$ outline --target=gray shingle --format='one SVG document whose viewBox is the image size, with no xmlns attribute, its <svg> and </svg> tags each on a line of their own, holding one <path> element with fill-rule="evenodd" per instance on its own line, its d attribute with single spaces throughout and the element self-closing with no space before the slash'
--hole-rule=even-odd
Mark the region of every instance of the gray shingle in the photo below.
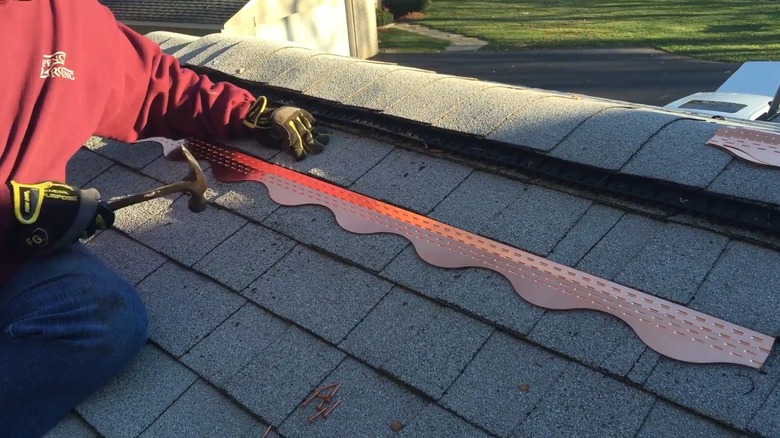
<svg viewBox="0 0 780 438">
<path fill-rule="evenodd" d="M 286 47 L 278 42 L 257 39 L 240 43 L 206 63 L 205 67 L 221 71 L 230 75 L 257 83 L 267 83 L 282 74 L 289 69 L 305 61 L 309 58 L 321 52 L 301 47 Z"/>
<path fill-rule="evenodd" d="M 143 0 L 102 0 L 101 3 L 109 7 L 119 20 L 143 21 L 147 22 L 190 23 L 222 25 L 247 4 L 245 0 L 225 0 L 209 1 L 175 0 L 159 0 L 151 3 Z"/>
<path fill-rule="evenodd" d="M 135 285 L 159 267 L 166 261 L 164 257 L 114 230 L 106 230 L 88 241 L 87 246 L 94 252 L 109 266 L 114 269 L 124 278 Z"/>
<path fill-rule="evenodd" d="M 648 141 L 621 170 L 626 173 L 664 180 L 689 186 L 704 188 L 711 183 L 733 158 L 730 154 L 705 144 L 717 131 L 719 125 L 707 122 L 682 119 L 669 124 Z"/>
<path fill-rule="evenodd" d="M 66 182 L 71 185 L 81 187 L 114 164 L 114 162 L 85 148 L 81 148 L 75 153 L 68 162 L 66 168 Z"/>
<path fill-rule="evenodd" d="M 246 434 L 239 438 L 276 438 L 281 437 L 274 430 L 273 428 L 266 424 L 261 422 L 260 424 Z"/>
<path fill-rule="evenodd" d="M 489 270 L 472 268 L 462 269 L 432 269 L 430 265 L 420 259 L 411 244 L 401 252 L 381 273 L 381 275 L 428 297 L 448 303 L 458 308 L 464 309 L 511 331 L 525 335 L 531 330 L 545 310 L 532 305 L 519 297 L 507 279 L 500 274 Z"/>
<path fill-rule="evenodd" d="M 298 246 L 256 281 L 244 292 L 245 296 L 286 319 L 291 320 L 335 344 L 341 341 L 363 318 L 391 288 L 391 284 L 353 266 L 348 265 L 302 246 Z"/>
<path fill-rule="evenodd" d="M 412 423 L 404 427 L 397 435 L 401 437 L 437 437 L 441 438 L 445 437 L 452 438 L 456 437 L 469 438 L 486 438 L 491 436 L 470 424 L 462 419 L 434 404 L 428 404 Z"/>
<path fill-rule="evenodd" d="M 291 154 L 285 153 L 279 155 L 268 161 L 295 170 L 301 173 L 309 174 L 337 185 L 348 186 L 358 179 L 388 155 L 393 149 L 391 145 L 368 138 L 337 131 L 329 130 L 331 136 L 329 145 L 324 153 L 309 156 L 304 160 L 297 162 Z"/>
<path fill-rule="evenodd" d="M 559 241 L 548 255 L 549 259 L 568 266 L 574 266 L 587 254 L 590 249 L 604 237 L 620 219 L 624 213 L 620 210 L 599 204 L 593 203 L 567 233 L 565 237 Z"/>
<path fill-rule="evenodd" d="M 203 173 L 209 181 L 209 187 L 206 193 L 206 198 L 210 201 L 237 214 L 245 216 L 254 221 L 261 222 L 279 208 L 279 204 L 273 201 L 269 196 L 266 187 L 261 183 L 252 181 L 224 183 L 218 181 L 214 176 L 212 170 L 208 170 Z"/>
<path fill-rule="evenodd" d="M 484 89 L 470 96 L 468 100 L 459 105 L 439 119 L 433 121 L 433 125 L 451 130 L 483 137 L 487 135 L 512 114 L 524 111 L 525 107 L 535 101 L 544 98 L 546 94 L 538 91 L 511 87 L 498 86 Z"/>
<path fill-rule="evenodd" d="M 567 136 L 560 144 L 550 151 L 550 155 L 567 160 L 603 168 L 614 170 L 620 169 L 649 138 L 665 126 L 680 117 L 652 111 L 636 109 L 609 108 L 588 119 Z"/>
<path fill-rule="evenodd" d="M 483 228 L 485 223 L 495 219 L 519 196 L 519 188 L 521 187 L 517 181 L 490 173 L 479 171 L 474 171 L 439 203 L 428 216 L 432 218 L 452 226 L 477 232 Z M 484 195 L 489 192 L 489 196 Z"/>
<path fill-rule="evenodd" d="M 261 309 L 252 303 L 247 303 L 222 323 L 181 357 L 181 361 L 189 366 L 213 384 L 221 387 L 253 359 L 263 352 L 271 343 L 275 341 L 289 328 L 290 324 Z"/>
<path fill-rule="evenodd" d="M 204 36 L 189 44 L 173 54 L 182 66 L 191 65 L 204 65 L 216 57 L 238 44 L 245 41 L 251 41 L 255 37 L 240 35 L 228 35 L 219 33 L 215 33 Z M 271 47 L 259 43 L 258 42 L 257 47 Z"/>
<path fill-rule="evenodd" d="M 613 227 L 586 255 L 575 267 L 590 274 L 599 276 L 609 280 L 623 270 L 625 266 L 637 256 L 663 225 L 661 223 L 645 217 L 634 214 L 625 214 Z"/>
<path fill-rule="evenodd" d="M 325 207 L 307 205 L 289 208 L 281 208 L 265 220 L 263 224 L 279 232 L 292 237 L 305 245 L 315 247 L 339 256 L 359 265 L 378 272 L 403 249 L 409 242 L 405 238 L 392 234 L 387 233 L 366 235 L 349 232 L 345 230 L 335 221 L 333 213 Z"/>
<path fill-rule="evenodd" d="M 471 173 L 471 169 L 467 166 L 405 150 L 396 148 L 380 162 L 352 185 L 350 189 L 380 200 L 387 200 L 396 205 L 424 214 L 428 212 L 443 199 Z"/>
<path fill-rule="evenodd" d="M 131 231 L 131 237 L 144 243 L 150 247 L 186 265 L 192 265 L 212 250 L 219 244 L 237 231 L 246 224 L 246 220 L 226 211 L 211 206 L 199 213 L 193 213 L 187 208 L 188 195 L 183 195 L 176 200 L 164 214 L 156 214 L 141 226 Z"/>
<path fill-rule="evenodd" d="M 562 353 L 594 368 L 610 369 L 617 374 L 623 376 L 627 374 L 646 348 L 630 327 L 617 318 L 600 312 L 581 310 L 572 311 L 549 311 L 544 314 L 529 335 L 530 340 L 552 350 Z"/>
<path fill-rule="evenodd" d="M 518 183 L 516 189 L 519 195 L 507 208 L 487 221 L 480 233 L 485 236 L 508 244 L 529 252 L 544 256 L 550 253 L 555 246 L 585 213 L 592 203 L 587 199 L 537 186 Z"/>
<path fill-rule="evenodd" d="M 159 143 L 152 141 L 144 141 L 137 143 L 130 144 L 100 137 L 93 136 L 83 145 L 88 149 L 101 155 L 135 169 L 140 169 L 162 155 L 163 149 Z"/>
<path fill-rule="evenodd" d="M 188 44 L 198 39 L 198 37 L 179 33 L 164 31 L 155 31 L 145 34 L 145 36 L 158 44 L 164 53 L 168 54 L 172 54 L 181 49 Z"/>
<path fill-rule="evenodd" d="M 651 374 L 661 357 L 660 354 L 647 347 L 640 357 L 626 376 L 631 381 L 640 384 L 644 384 Z"/>
<path fill-rule="evenodd" d="M 301 91 L 315 87 L 320 83 L 328 79 L 329 75 L 334 75 L 338 76 L 344 68 L 351 64 L 361 62 L 356 58 L 327 54 L 319 54 L 311 57 L 295 65 L 277 77 L 268 79 L 268 84 L 277 87 L 295 91 Z"/>
<path fill-rule="evenodd" d="M 229 381 L 225 384 L 225 390 L 243 405 L 273 425 L 278 427 L 281 423 L 337 366 L 346 357 L 343 353 L 297 328 L 291 327 Z"/>
<path fill-rule="evenodd" d="M 626 339 L 618 343 L 615 349 L 610 353 L 609 357 L 602 361 L 601 365 L 608 373 L 622 377 L 629 377 L 630 373 L 635 372 L 635 378 L 639 372 L 638 366 L 642 366 L 639 362 L 643 360 L 648 349 L 632 332 L 630 340 Z"/>
<path fill-rule="evenodd" d="M 439 399 L 481 347 L 492 331 L 492 327 L 396 287 L 373 309 L 339 346 L 376 367 L 387 371 L 434 398 Z"/>
<path fill-rule="evenodd" d="M 517 429 L 512 436 L 533 437 L 570 436 L 603 438 L 632 436 L 636 434 L 654 403 L 654 397 L 637 389 L 619 382 L 579 364 L 572 363 L 548 391 L 537 407 Z"/>
<path fill-rule="evenodd" d="M 182 180 L 187 177 L 191 169 L 188 163 L 184 161 L 176 161 L 168 159 L 164 156 L 161 156 L 156 159 L 141 169 L 141 173 L 164 183 L 169 184 Z M 210 163 L 206 161 L 199 161 L 200 169 L 205 171 L 210 167 Z"/>
<path fill-rule="evenodd" d="M 56 427 L 49 431 L 43 438 L 72 438 L 76 437 L 83 438 L 99 438 L 100 436 L 90 425 L 76 415 L 71 413 L 56 425 Z"/>
<path fill-rule="evenodd" d="M 658 297 L 684 304 L 690 300 L 728 242 L 728 238 L 720 234 L 688 226 L 675 224 L 665 224 L 638 254 L 614 279 L 618 283 L 644 291 Z"/>
<path fill-rule="evenodd" d="M 530 103 L 520 111 L 513 114 L 496 127 L 486 136 L 488 139 L 545 151 L 551 150 L 578 126 L 590 117 L 606 109 L 616 105 L 588 99 L 570 98 L 551 96 Z"/>
<path fill-rule="evenodd" d="M 474 94 L 487 88 L 496 86 L 481 81 L 463 78 L 441 76 L 441 78 L 424 86 L 384 109 L 387 114 L 426 123 L 432 123 L 465 101 L 469 100 Z"/>
<path fill-rule="evenodd" d="M 276 263 L 295 246 L 295 242 L 290 239 L 264 227 L 258 226 L 250 223 L 225 240 L 192 267 L 216 279 L 236 291 L 240 292 Z"/>
<path fill-rule="evenodd" d="M 750 431 L 754 432 L 767 437 L 775 437 L 780 436 L 780 385 L 776 385 L 774 389 L 766 401 L 762 405 L 749 424 Z"/>
<path fill-rule="evenodd" d="M 362 105 L 394 115 L 404 117 L 402 114 L 409 114 L 405 109 L 414 104 L 409 98 L 429 84 L 440 79 L 442 75 L 430 71 L 413 69 L 403 69 L 394 71 L 386 76 L 384 80 L 371 83 L 370 88 L 354 96 L 345 102 L 345 104 L 362 106 Z M 416 112 L 420 111 L 418 107 L 412 109 Z"/>
<path fill-rule="evenodd" d="M 452 409 L 471 421 L 500 436 L 507 436 L 534 407 L 555 382 L 560 374 L 567 366 L 568 362 L 557 356 L 526 342 L 515 339 L 502 332 L 495 332 L 466 369 L 442 398 L 442 404 Z"/>
<path fill-rule="evenodd" d="M 129 367 L 118 376 L 77 407 L 77 411 L 97 430 L 103 435 L 120 438 L 137 436 L 190 387 L 197 379 L 196 375 L 154 346 L 148 344 Z"/>
<path fill-rule="evenodd" d="M 674 436 L 696 438 L 737 438 L 741 435 L 707 419 L 688 412 L 660 399 L 650 412 L 636 437 L 641 438 L 662 438 Z"/>
<path fill-rule="evenodd" d="M 119 196 L 124 196 L 143 192 L 159 186 L 159 182 L 119 166 L 113 166 L 92 181 L 90 185 L 98 189 L 104 199 L 108 199 Z M 147 223 L 151 218 L 164 214 L 174 200 L 182 195 L 176 194 L 154 199 L 116 211 L 116 218 L 114 222 L 114 227 L 125 232 L 132 232 Z"/>
<path fill-rule="evenodd" d="M 768 334 L 777 334 L 780 329 L 780 296 L 772 286 L 780 283 L 780 253 L 760 246 L 731 240 L 691 302 L 691 306 L 698 310 L 740 325 Z"/>
<path fill-rule="evenodd" d="M 776 354 L 771 356 L 761 372 L 744 366 L 727 364 L 714 364 L 703 366 L 699 364 L 686 363 L 662 357 L 644 385 L 649 390 L 669 400 L 696 412 L 741 429 L 745 429 L 770 394 L 778 379 L 780 372 Z"/>
<path fill-rule="evenodd" d="M 198 380 L 141 434 L 139 438 L 161 438 L 168 437 L 173 438 L 201 436 L 215 436 L 236 437 L 246 433 L 259 424 L 251 415 L 201 380 Z"/>
<path fill-rule="evenodd" d="M 236 311 L 246 300 L 238 295 L 192 272 L 168 262 L 136 286 L 148 310 L 150 338 L 178 358 Z"/>
<path fill-rule="evenodd" d="M 325 72 L 329 74 L 326 78 L 303 90 L 304 94 L 323 99 L 338 102 L 342 102 L 358 90 L 375 81 L 382 81 L 386 75 L 397 70 L 411 69 L 410 68 L 391 64 L 372 61 L 347 62 L 344 66 L 339 65 L 338 71 L 320 70 L 320 76 Z"/>
<path fill-rule="evenodd" d="M 777 168 L 764 167 L 745 162 L 739 159 L 734 159 L 706 189 L 711 192 L 724 194 L 735 197 L 756 200 L 774 204 L 780 204 L 780 173 Z"/>
<path fill-rule="evenodd" d="M 310 423 L 307 418 L 315 413 L 316 404 L 310 403 L 306 407 L 300 406 L 284 422 L 278 431 L 284 436 L 293 437 L 306 437 L 315 436 L 319 438 L 338 437 L 391 437 L 396 435 L 390 428 L 390 424 L 395 421 L 409 425 L 423 408 L 424 402 L 420 397 L 349 357 L 316 387 L 337 383 L 342 383 L 331 403 L 342 402 L 331 412 L 327 420 L 317 419 Z"/>
<path fill-rule="evenodd" d="M 380 81 L 375 81 L 357 91 L 358 92 L 341 102 L 346 105 L 350 105 L 367 109 L 371 109 L 381 111 L 399 101 L 403 101 L 405 96 L 416 91 L 440 77 L 437 73 L 419 70 L 409 70 L 405 69 L 392 72 L 386 76 Z"/>
</svg>

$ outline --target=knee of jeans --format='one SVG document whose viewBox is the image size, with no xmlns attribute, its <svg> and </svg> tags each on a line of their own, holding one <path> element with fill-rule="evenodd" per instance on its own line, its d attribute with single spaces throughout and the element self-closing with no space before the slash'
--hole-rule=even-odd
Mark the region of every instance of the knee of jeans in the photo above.
<svg viewBox="0 0 780 438">
<path fill-rule="evenodd" d="M 114 329 L 118 331 L 117 336 L 124 341 L 127 348 L 134 351 L 140 350 L 147 340 L 148 334 L 148 313 L 136 289 L 126 282 L 123 282 L 116 292 L 120 294 L 125 305 L 122 310 L 122 314 L 117 317 L 117 325 Z"/>
<path fill-rule="evenodd" d="M 72 351 L 92 352 L 98 358 L 102 357 L 123 363 L 142 348 L 148 336 L 148 316 L 144 305 L 135 288 L 113 271 L 106 269 L 98 269 L 90 272 L 67 275 L 39 284 L 16 295 L 4 308 L 4 317 L 11 322 L 3 330 L 6 335 L 19 339 L 37 339 L 41 341 L 60 341 L 71 346 Z"/>
<path fill-rule="evenodd" d="M 103 328 L 99 333 L 99 339 L 95 339 L 97 350 L 102 353 L 113 356 L 119 360 L 126 360 L 135 355 L 145 345 L 148 335 L 148 315 L 145 307 L 140 297 L 134 287 L 122 279 L 109 275 L 107 279 L 100 276 L 90 276 L 90 287 L 94 289 L 94 296 L 98 297 L 95 309 L 96 317 Z"/>
</svg>

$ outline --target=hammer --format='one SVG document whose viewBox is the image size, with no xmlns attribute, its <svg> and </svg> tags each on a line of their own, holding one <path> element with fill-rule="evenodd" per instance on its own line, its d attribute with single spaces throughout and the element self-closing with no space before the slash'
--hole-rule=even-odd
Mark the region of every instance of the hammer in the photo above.
<svg viewBox="0 0 780 438">
<path fill-rule="evenodd" d="M 170 194 L 182 192 L 189 194 L 188 206 L 189 210 L 196 213 L 204 211 L 208 205 L 204 195 L 207 188 L 207 181 L 199 164 L 190 151 L 179 142 L 174 142 L 168 139 L 154 138 L 147 139 L 163 144 L 165 156 L 170 159 L 181 160 L 182 155 L 190 167 L 190 172 L 183 180 L 141 193 L 112 198 L 106 203 L 113 211 Z"/>
</svg>

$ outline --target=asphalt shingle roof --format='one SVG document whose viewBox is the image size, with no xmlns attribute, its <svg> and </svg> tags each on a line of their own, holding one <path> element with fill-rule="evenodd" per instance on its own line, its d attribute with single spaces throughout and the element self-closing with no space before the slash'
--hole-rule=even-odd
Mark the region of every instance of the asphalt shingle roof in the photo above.
<svg viewBox="0 0 780 438">
<path fill-rule="evenodd" d="M 423 262 L 407 239 L 391 234 L 353 234 L 339 227 L 329 209 L 315 205 L 280 207 L 260 183 L 219 183 L 207 167 L 209 209 L 197 215 L 186 210 L 186 197 L 170 196 L 119 211 L 116 229 L 100 233 L 87 244 L 135 285 L 151 314 L 151 342 L 128 370 L 84 403 L 49 436 L 214 436 L 259 437 L 269 424 L 278 436 L 599 436 L 780 436 L 780 368 L 775 350 L 761 370 L 734 365 L 685 363 L 663 357 L 645 346 L 624 322 L 594 311 L 551 311 L 525 303 L 502 275 L 486 269 L 440 269 Z M 613 202 L 561 187 L 492 171 L 331 127 L 332 141 L 326 152 L 297 163 L 286 154 L 238 141 L 232 145 L 262 158 L 461 228 L 773 336 L 780 332 L 780 298 L 774 289 L 780 270 L 780 252 L 772 241 L 756 242 L 747 234 L 625 203 Z M 621 102 L 483 82 L 296 49 L 279 42 L 190 38 L 162 32 L 150 36 L 181 58 L 206 63 L 238 79 L 295 90 L 322 99 L 342 99 L 351 105 L 370 103 L 370 109 L 468 134 L 474 143 L 489 138 L 545 152 L 564 159 L 778 204 L 774 181 L 779 171 L 753 168 L 704 143 L 719 124 L 668 111 Z M 182 176 L 181 163 L 167 163 L 157 144 L 126 145 L 95 137 L 70 161 L 69 180 L 98 189 L 107 197 L 144 190 Z M 339 382 L 338 406 L 326 420 L 307 421 L 314 408 L 302 403 L 316 387 Z M 314 72 L 308 68 L 323 62 L 331 68 Z"/>
<path fill-rule="evenodd" d="M 248 0 L 156 0 L 152 1 L 140 0 L 100 0 L 100 2 L 111 10 L 119 21 L 136 21 L 222 25 L 247 4 Z"/>
</svg>

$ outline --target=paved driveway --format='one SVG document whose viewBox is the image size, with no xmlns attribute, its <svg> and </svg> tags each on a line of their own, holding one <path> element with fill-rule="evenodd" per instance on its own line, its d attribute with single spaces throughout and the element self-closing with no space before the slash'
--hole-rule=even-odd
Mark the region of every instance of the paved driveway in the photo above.
<svg viewBox="0 0 780 438">
<path fill-rule="evenodd" d="M 553 50 L 452 52 L 429 54 L 382 53 L 371 59 L 436 71 L 440 73 L 458 75 L 499 82 L 588 95 L 638 103 L 662 106 L 679 98 L 698 91 L 713 91 L 734 71 L 742 64 L 704 61 L 670 54 L 655 50 L 641 49 L 609 49 Z"/>
</svg>

